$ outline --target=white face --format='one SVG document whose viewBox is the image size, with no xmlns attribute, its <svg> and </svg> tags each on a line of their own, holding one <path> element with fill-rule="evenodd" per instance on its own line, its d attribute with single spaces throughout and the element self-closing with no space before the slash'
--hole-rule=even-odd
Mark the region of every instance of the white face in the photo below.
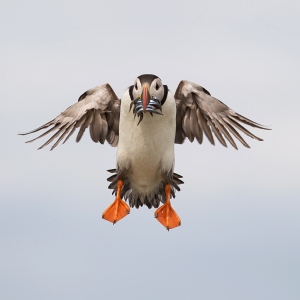
<svg viewBox="0 0 300 300">
<path fill-rule="evenodd" d="M 142 92 L 145 87 L 149 90 L 150 98 L 153 98 L 154 96 L 161 101 L 163 99 L 164 93 L 164 88 L 160 78 L 157 78 L 152 81 L 150 86 L 146 83 L 143 84 L 143 87 L 142 85 L 139 78 L 136 78 L 133 89 L 132 93 L 133 95 L 133 99 L 141 98 L 141 96 Z"/>
</svg>

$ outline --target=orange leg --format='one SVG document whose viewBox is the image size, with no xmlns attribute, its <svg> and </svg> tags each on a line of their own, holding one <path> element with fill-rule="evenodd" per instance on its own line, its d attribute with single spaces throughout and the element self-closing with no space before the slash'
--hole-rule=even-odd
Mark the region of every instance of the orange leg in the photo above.
<svg viewBox="0 0 300 300">
<path fill-rule="evenodd" d="M 171 185 L 167 184 L 165 187 L 166 198 L 166 202 L 160 207 L 155 211 L 154 215 L 161 224 L 168 230 L 176 227 L 181 225 L 181 221 L 179 217 L 171 205 L 170 200 Z"/>
<path fill-rule="evenodd" d="M 118 183 L 117 193 L 115 201 L 103 212 L 102 217 L 104 219 L 114 224 L 129 214 L 130 210 L 130 207 L 122 200 L 120 196 L 122 187 L 123 187 L 124 182 L 121 180 L 119 180 Z"/>
</svg>

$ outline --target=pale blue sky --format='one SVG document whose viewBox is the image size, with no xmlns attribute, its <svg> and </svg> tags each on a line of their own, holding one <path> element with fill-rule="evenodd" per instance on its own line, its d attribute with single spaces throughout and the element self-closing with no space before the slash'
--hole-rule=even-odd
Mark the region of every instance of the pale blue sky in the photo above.
<svg viewBox="0 0 300 300">
<path fill-rule="evenodd" d="M 169 299 L 300 300 L 300 180 L 299 99 L 300 59 L 300 1 L 294 1 L 146 1 L 101 1 L 7 1 L 1 4 L 0 16 L 1 116 L 0 231 L 0 299 L 10 300 L 61 299 Z M 181 79 L 191 80 L 203 86 L 232 109 L 253 120 L 272 127 L 272 131 L 253 130 L 264 142 L 247 139 L 252 149 L 226 149 L 221 145 L 211 146 L 206 139 L 203 145 L 186 143 L 176 147 L 176 171 L 184 176 L 185 185 L 172 204 L 182 220 L 182 227 L 167 232 L 153 217 L 154 210 L 132 209 L 131 214 L 114 226 L 101 219 L 102 212 L 114 199 L 107 187 L 107 169 L 114 168 L 116 148 L 93 143 L 87 133 L 78 145 L 73 138 L 50 153 L 49 148 L 37 151 L 42 141 L 24 145 L 27 139 L 16 135 L 44 124 L 73 103 L 89 88 L 108 82 L 120 97 L 137 76 L 144 73 L 155 73 L 174 91 Z"/>
</svg>

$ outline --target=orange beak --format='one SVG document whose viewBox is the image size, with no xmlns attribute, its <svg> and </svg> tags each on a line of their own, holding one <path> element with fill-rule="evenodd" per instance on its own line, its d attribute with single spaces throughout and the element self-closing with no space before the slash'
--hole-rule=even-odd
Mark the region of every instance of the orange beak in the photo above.
<svg viewBox="0 0 300 300">
<path fill-rule="evenodd" d="M 143 90 L 141 96 L 141 98 L 143 106 L 143 111 L 146 112 L 147 106 L 149 103 L 150 99 L 149 86 L 147 85 L 143 85 Z"/>
</svg>

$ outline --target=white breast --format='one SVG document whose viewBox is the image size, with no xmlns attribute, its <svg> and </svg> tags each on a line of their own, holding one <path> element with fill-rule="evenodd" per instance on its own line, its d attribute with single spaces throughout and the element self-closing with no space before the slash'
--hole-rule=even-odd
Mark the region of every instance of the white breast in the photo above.
<svg viewBox="0 0 300 300">
<path fill-rule="evenodd" d="M 117 167 L 122 170 L 129 179 L 132 188 L 136 190 L 139 194 L 148 194 L 154 191 L 163 179 L 165 173 L 173 172 L 174 162 L 174 144 L 176 125 L 176 105 L 174 97 L 170 91 L 166 100 L 162 107 L 162 111 L 163 115 L 153 114 L 153 118 L 149 113 L 145 113 L 143 119 L 138 126 L 139 117 L 134 118 L 132 110 L 129 113 L 129 109 L 131 101 L 128 90 L 126 90 L 121 100 L 121 107 L 119 133 L 119 140 L 117 154 Z"/>
</svg>

